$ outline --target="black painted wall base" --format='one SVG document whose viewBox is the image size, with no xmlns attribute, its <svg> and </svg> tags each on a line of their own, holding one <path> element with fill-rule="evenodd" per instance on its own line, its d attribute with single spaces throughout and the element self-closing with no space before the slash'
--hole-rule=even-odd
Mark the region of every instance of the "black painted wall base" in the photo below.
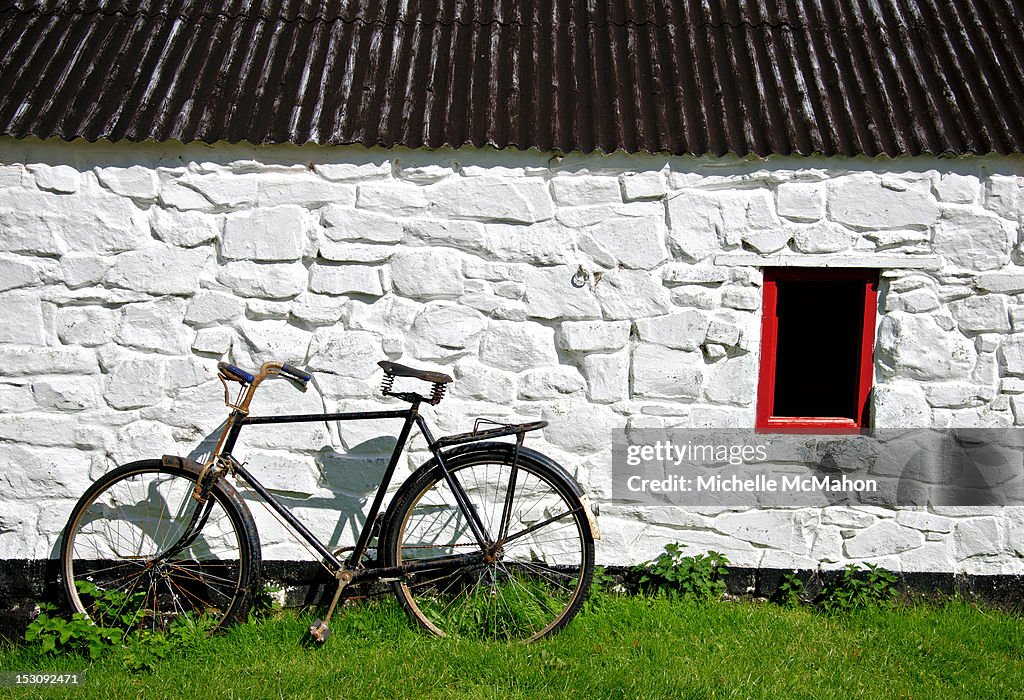
<svg viewBox="0 0 1024 700">
<path fill-rule="evenodd" d="M 9 560 L 0 560 L 0 636 L 12 640 L 21 640 L 27 624 L 36 615 L 38 603 L 48 601 L 64 605 L 63 596 L 58 580 L 58 562 L 54 560 Z M 1024 606 L 1024 575 L 972 575 L 943 572 L 914 572 L 900 574 L 900 583 L 905 590 L 925 596 L 945 597 L 955 595 L 984 602 L 1000 608 L 1020 611 Z M 327 603 L 334 590 L 334 580 L 315 562 L 291 561 L 269 561 L 263 565 L 263 583 L 280 587 L 285 591 L 286 605 L 294 607 Z M 730 566 L 727 581 L 728 593 L 733 596 L 755 598 L 772 598 L 789 569 L 758 569 Z M 802 570 L 797 573 L 804 582 L 806 595 L 812 599 L 825 586 L 840 575 L 841 571 Z M 606 567 L 606 573 L 621 579 L 628 591 L 635 580 L 627 567 Z M 376 589 L 350 589 L 349 595 L 358 595 L 387 592 L 387 585 L 378 585 Z"/>
</svg>

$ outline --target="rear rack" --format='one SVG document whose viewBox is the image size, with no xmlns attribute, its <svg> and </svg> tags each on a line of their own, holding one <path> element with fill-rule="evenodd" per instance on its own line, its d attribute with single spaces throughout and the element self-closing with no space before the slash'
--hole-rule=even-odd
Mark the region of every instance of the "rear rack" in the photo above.
<svg viewBox="0 0 1024 700">
<path fill-rule="evenodd" d="M 471 432 L 440 437 L 433 443 L 432 447 L 438 448 L 510 435 L 518 435 L 521 442 L 524 433 L 541 429 L 547 426 L 548 422 L 543 420 L 517 424 L 502 423 L 488 419 L 480 418 L 475 421 L 474 428 Z M 482 424 L 489 424 L 497 427 L 480 429 Z"/>
</svg>

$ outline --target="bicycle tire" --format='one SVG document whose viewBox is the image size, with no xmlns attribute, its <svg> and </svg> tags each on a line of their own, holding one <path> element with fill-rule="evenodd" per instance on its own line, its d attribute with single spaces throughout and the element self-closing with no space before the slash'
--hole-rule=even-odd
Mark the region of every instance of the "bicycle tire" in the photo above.
<svg viewBox="0 0 1024 700">
<path fill-rule="evenodd" d="M 505 541 L 488 562 L 407 573 L 393 584 L 395 595 L 416 626 L 436 635 L 532 641 L 558 632 L 578 613 L 589 592 L 594 568 L 594 540 L 579 489 L 563 469 L 533 450 L 522 448 L 518 455 L 516 483 Z M 384 542 L 385 565 L 396 566 L 421 558 L 482 551 L 435 459 L 418 469 L 401 487 L 386 519 Z M 513 446 L 503 443 L 483 443 L 451 449 L 444 457 L 447 468 L 460 480 L 493 541 L 499 529 L 514 458 Z M 529 527 L 538 528 L 521 535 Z"/>
<path fill-rule="evenodd" d="M 214 630 L 246 619 L 259 583 L 261 555 L 256 526 L 248 509 L 233 487 L 222 479 L 215 480 L 204 505 L 192 497 L 200 467 L 183 462 L 176 466 L 151 459 L 120 466 L 100 478 L 84 493 L 69 517 L 61 547 L 61 568 L 64 590 L 72 610 L 107 628 L 164 630 L 182 617 Z M 184 545 L 182 536 L 197 508 L 210 508 L 193 540 Z M 168 557 L 169 547 L 183 547 Z"/>
</svg>

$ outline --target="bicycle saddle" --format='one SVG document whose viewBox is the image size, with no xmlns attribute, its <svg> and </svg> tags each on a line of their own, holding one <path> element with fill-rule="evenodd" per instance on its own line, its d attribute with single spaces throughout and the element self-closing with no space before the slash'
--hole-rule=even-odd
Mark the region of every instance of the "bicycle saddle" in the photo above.
<svg viewBox="0 0 1024 700">
<path fill-rule="evenodd" d="M 453 381 L 449 375 L 438 372 L 420 370 L 388 361 L 381 361 L 377 363 L 386 373 L 394 376 L 409 377 L 420 379 L 429 382 L 437 384 L 445 384 Z"/>
</svg>

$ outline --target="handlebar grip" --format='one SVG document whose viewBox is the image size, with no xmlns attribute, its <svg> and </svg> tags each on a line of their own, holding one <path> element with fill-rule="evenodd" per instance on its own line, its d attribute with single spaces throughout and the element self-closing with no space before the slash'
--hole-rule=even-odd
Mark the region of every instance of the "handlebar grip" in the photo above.
<svg viewBox="0 0 1024 700">
<path fill-rule="evenodd" d="M 281 368 L 281 373 L 289 376 L 292 378 L 304 383 L 308 382 L 312 379 L 312 375 L 306 372 L 300 370 L 288 364 L 283 364 Z"/>
<path fill-rule="evenodd" d="M 251 384 L 255 381 L 255 377 L 251 374 L 235 366 L 225 362 L 219 362 L 217 366 L 219 370 L 231 378 Z"/>
</svg>

